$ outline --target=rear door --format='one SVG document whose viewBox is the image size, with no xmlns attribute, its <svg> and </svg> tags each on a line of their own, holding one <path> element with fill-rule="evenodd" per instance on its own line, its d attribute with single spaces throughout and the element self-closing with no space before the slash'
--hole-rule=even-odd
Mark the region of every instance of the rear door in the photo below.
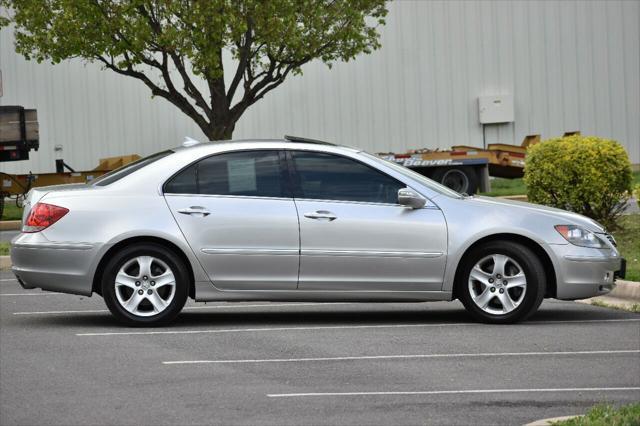
<svg viewBox="0 0 640 426">
<path fill-rule="evenodd" d="M 295 289 L 297 285 L 299 256 L 299 233 L 296 207 L 288 189 L 287 176 L 283 171 L 281 153 L 275 150 L 254 150 L 225 153 L 208 157 L 188 167 L 168 181 L 164 188 L 165 198 L 180 228 L 214 285 L 220 289 L 239 290 L 270 290 Z"/>
<path fill-rule="evenodd" d="M 431 204 L 417 210 L 397 204 L 397 193 L 405 184 L 355 159 L 333 154 L 309 151 L 291 151 L 289 157 L 295 184 L 295 199 L 299 214 L 301 247 L 299 290 L 389 291 L 441 291 L 446 258 L 447 244 L 446 224 L 442 212 Z"/>
</svg>

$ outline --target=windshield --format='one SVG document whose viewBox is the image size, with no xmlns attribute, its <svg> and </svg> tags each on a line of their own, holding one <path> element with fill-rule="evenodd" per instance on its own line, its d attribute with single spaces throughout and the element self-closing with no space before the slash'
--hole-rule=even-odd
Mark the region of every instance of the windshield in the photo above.
<svg viewBox="0 0 640 426">
<path fill-rule="evenodd" d="M 370 158 L 382 161 L 388 166 L 401 174 L 419 182 L 430 189 L 438 193 L 452 198 L 456 198 L 460 199 L 465 197 L 463 195 L 418 173 L 398 164 L 398 163 L 370 154 L 366 152 L 361 152 Z"/>
<path fill-rule="evenodd" d="M 105 186 L 117 181 L 150 164 L 173 153 L 171 150 L 167 150 L 153 154 L 147 157 L 135 161 L 105 174 L 91 181 L 90 184 L 96 186 Z"/>
</svg>

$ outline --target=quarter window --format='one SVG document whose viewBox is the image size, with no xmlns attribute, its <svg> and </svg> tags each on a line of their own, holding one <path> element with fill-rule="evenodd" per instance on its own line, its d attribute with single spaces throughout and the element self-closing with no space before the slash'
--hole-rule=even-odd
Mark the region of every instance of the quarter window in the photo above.
<svg viewBox="0 0 640 426">
<path fill-rule="evenodd" d="M 343 157 L 325 153 L 298 151 L 293 151 L 292 155 L 294 167 L 297 173 L 299 198 L 379 203 L 397 204 L 399 189 L 406 187 L 406 185 L 385 174 L 357 161 Z"/>
<path fill-rule="evenodd" d="M 164 193 L 250 196 L 275 197 L 283 197 L 283 183 L 278 151 L 246 151 L 215 155 L 204 159 L 190 166 L 172 178 L 165 186 Z"/>
</svg>

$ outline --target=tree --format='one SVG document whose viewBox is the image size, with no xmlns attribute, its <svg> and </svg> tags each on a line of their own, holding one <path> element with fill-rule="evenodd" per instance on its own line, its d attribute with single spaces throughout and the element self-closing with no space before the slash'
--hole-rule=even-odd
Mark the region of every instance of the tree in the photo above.
<svg viewBox="0 0 640 426">
<path fill-rule="evenodd" d="M 75 57 L 100 64 L 116 73 L 138 79 L 151 89 L 152 95 L 166 99 L 195 121 L 210 140 L 230 139 L 236 123 L 246 109 L 284 82 L 289 74 L 301 74 L 301 66 L 317 58 L 329 66 L 336 61 L 347 61 L 362 53 L 369 53 L 380 46 L 377 28 L 384 24 L 387 11 L 384 0 L 0 0 L 8 16 L 0 18 L 0 27 L 13 26 L 16 51 L 28 59 L 57 63 Z M 235 70 L 227 76 L 223 61 L 223 52 L 228 52 L 234 60 Z"/>
</svg>

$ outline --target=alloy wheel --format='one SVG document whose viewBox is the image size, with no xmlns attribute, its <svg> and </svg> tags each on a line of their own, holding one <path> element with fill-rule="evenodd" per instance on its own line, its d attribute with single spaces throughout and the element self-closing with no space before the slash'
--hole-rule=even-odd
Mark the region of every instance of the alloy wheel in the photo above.
<svg viewBox="0 0 640 426">
<path fill-rule="evenodd" d="M 164 261 L 152 256 L 139 256 L 127 261 L 120 269 L 115 279 L 115 294 L 119 303 L 125 310 L 134 315 L 145 317 L 156 315 L 166 310 L 174 298 L 176 290 L 176 279 L 174 273 Z"/>
<path fill-rule="evenodd" d="M 515 260 L 508 256 L 501 254 L 492 254 L 481 259 L 471 270 L 468 281 L 468 289 L 474 303 L 485 312 L 495 315 L 504 315 L 516 309 L 524 299 L 527 287 L 527 280 L 523 269 Z"/>
</svg>

